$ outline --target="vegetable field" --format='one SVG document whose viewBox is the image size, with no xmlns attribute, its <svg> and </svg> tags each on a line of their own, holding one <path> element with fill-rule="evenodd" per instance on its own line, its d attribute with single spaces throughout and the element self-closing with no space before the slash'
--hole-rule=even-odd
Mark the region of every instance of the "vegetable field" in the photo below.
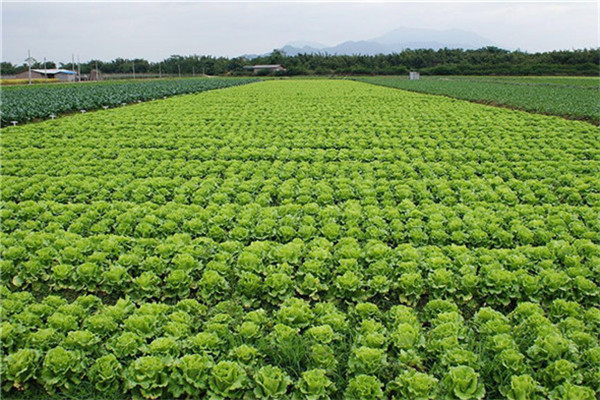
<svg viewBox="0 0 600 400">
<path fill-rule="evenodd" d="M 359 79 L 366 82 L 418 92 L 443 95 L 473 101 L 516 108 L 539 113 L 589 121 L 597 125 L 600 124 L 600 78 L 546 77 L 473 77 L 469 76 L 433 77 L 426 76 L 417 81 L 411 81 L 404 77 L 368 77 Z"/>
<path fill-rule="evenodd" d="M 13 121 L 20 122 L 27 122 L 32 120 L 49 118 L 53 115 L 74 111 L 97 109 L 103 107 L 115 107 L 138 101 L 146 101 L 173 95 L 186 94 L 256 82 L 256 79 L 248 78 L 188 78 L 184 79 L 174 79 L 139 81 L 112 81 L 77 84 L 70 84 L 30 86 L 4 87 L 0 93 L 2 108 L 1 124 L 8 125 Z"/>
<path fill-rule="evenodd" d="M 426 399 L 596 400 L 600 392 L 600 137 L 597 127 L 585 123 L 350 81 L 292 80 L 263 82 L 73 116 L 4 129 L 2 140 L 1 308 L 2 390 L 3 398 L 138 399 Z"/>
</svg>

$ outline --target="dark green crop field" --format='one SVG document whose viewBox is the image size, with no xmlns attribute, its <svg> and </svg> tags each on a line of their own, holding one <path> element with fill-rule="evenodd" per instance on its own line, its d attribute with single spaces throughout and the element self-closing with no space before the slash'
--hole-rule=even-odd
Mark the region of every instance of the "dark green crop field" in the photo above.
<svg viewBox="0 0 600 400">
<path fill-rule="evenodd" d="M 499 77 L 481 76 L 477 77 L 467 76 L 435 77 L 423 76 L 417 81 L 411 81 L 406 77 L 366 77 L 359 80 L 375 84 L 419 92 L 442 95 L 473 101 L 516 108 L 538 113 L 561 116 L 569 118 L 586 120 L 595 124 L 600 124 L 600 78 L 572 77 Z"/>
<path fill-rule="evenodd" d="M 24 85 L 3 87 L 0 93 L 2 109 L 1 123 L 4 127 L 14 121 L 19 123 L 48 118 L 51 116 L 74 111 L 97 109 L 103 107 L 114 107 L 138 101 L 146 101 L 176 95 L 194 93 L 259 81 L 253 78 L 184 78 L 178 79 L 111 81 L 62 84 L 52 84 L 28 86 Z"/>
</svg>

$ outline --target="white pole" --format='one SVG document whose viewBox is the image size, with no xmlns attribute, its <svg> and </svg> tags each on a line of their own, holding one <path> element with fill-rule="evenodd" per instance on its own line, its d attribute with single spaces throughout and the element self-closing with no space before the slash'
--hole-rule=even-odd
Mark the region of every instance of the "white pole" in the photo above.
<svg viewBox="0 0 600 400">
<path fill-rule="evenodd" d="M 133 79 L 135 79 L 135 63 L 133 59 L 132 63 L 133 73 Z"/>
<path fill-rule="evenodd" d="M 77 61 L 77 65 L 78 77 L 78 81 L 81 82 L 80 64 L 80 59 L 78 54 Z"/>
<path fill-rule="evenodd" d="M 48 79 L 47 72 L 46 59 L 44 56 L 44 68 L 45 78 Z"/>
<path fill-rule="evenodd" d="M 28 71 L 29 85 L 33 84 L 32 83 L 31 65 L 31 56 L 29 48 L 28 50 Z"/>
<path fill-rule="evenodd" d="M 159 64 L 159 78 L 162 78 L 161 63 L 160 61 Z"/>
<path fill-rule="evenodd" d="M 95 80 L 99 80 L 99 73 L 97 61 L 96 59 L 95 64 Z"/>
<path fill-rule="evenodd" d="M 72 52 L 72 71 L 75 75 L 75 66 L 74 55 Z M 72 82 L 75 82 L 75 80 L 74 78 Z"/>
</svg>

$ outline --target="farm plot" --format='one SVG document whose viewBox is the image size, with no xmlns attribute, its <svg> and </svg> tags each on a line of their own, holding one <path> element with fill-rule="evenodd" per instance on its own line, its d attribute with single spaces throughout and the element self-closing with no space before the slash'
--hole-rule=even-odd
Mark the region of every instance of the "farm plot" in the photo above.
<svg viewBox="0 0 600 400">
<path fill-rule="evenodd" d="M 374 77 L 360 78 L 361 81 L 386 86 L 419 92 L 442 95 L 473 101 L 522 109 L 527 111 L 589 121 L 597 125 L 600 124 L 600 78 L 543 77 L 483 77 L 457 76 L 445 77 L 441 76 L 431 77 L 426 76 L 417 81 L 411 81 L 404 77 Z"/>
<path fill-rule="evenodd" d="M 146 101 L 176 95 L 194 93 L 244 84 L 258 81 L 257 79 L 247 78 L 186 78 L 184 79 L 173 79 L 138 81 L 115 81 L 27 86 L 3 87 L 0 96 L 2 107 L 1 125 L 9 125 L 13 121 L 21 123 L 39 119 L 46 119 L 54 115 L 75 111 L 97 109 L 103 107 L 115 107 L 138 101 Z"/>
<path fill-rule="evenodd" d="M 588 124 L 348 81 L 267 81 L 263 82 L 5 129 L 2 142 L 1 307 L 2 385 L 4 398 L 35 398 L 388 399 L 596 399 L 600 385 L 600 140 L 597 128 Z"/>
</svg>

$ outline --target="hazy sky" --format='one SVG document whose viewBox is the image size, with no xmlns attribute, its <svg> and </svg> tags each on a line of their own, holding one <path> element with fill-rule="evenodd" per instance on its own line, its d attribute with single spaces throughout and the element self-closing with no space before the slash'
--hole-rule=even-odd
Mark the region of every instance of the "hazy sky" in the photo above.
<svg viewBox="0 0 600 400">
<path fill-rule="evenodd" d="M 591 47 L 599 47 L 599 7 L 597 2 L 547 2 L 427 3 L 259 2 L 212 3 L 204 2 L 57 2 L 50 3 L 11 2 L 4 1 L 2 5 L 2 60 L 22 64 L 30 48 L 35 59 L 69 62 L 72 53 L 80 55 L 81 62 L 91 59 L 142 58 L 157 61 L 174 54 L 203 54 L 231 56 L 253 53 L 265 53 L 293 41 L 312 41 L 333 45 L 349 40 L 368 40 L 400 27 L 443 29 L 457 28 L 477 33 L 504 48 L 537 51 Z"/>
</svg>

